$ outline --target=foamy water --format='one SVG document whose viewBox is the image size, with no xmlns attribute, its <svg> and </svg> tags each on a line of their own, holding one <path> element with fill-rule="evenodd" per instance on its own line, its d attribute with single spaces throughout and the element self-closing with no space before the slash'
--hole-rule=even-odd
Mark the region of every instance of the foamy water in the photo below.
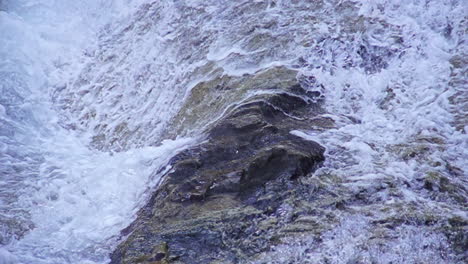
<svg viewBox="0 0 468 264">
<path fill-rule="evenodd" d="M 140 148 L 118 153 L 100 152 L 89 148 L 89 137 L 84 133 L 79 134 L 63 128 L 49 96 L 50 88 L 57 78 L 63 78 L 65 66 L 73 74 L 74 67 L 82 63 L 81 57 L 86 48 L 93 47 L 97 39 L 96 32 L 103 20 L 108 23 L 114 16 L 121 17 L 123 8 L 110 3 L 91 1 L 87 3 L 71 1 L 11 1 L 3 3 L 0 15 L 0 54 L 1 62 L 0 129 L 1 221 L 1 238 L 0 263 L 103 263 L 107 261 L 109 251 L 115 243 L 115 236 L 132 221 L 136 212 L 143 204 L 149 189 L 153 189 L 158 184 L 161 174 L 171 168 L 165 166 L 171 157 L 191 143 L 192 139 L 181 139 L 174 141 L 164 141 L 158 146 Z M 99 9 L 107 10 L 106 18 L 99 13 Z"/>
<path fill-rule="evenodd" d="M 318 245 L 307 238 L 279 248 L 282 256 L 301 259 L 303 250 L 308 250 L 307 261 L 327 257 L 334 263 L 345 263 L 357 253 L 346 241 L 364 245 L 371 233 L 370 223 L 381 216 L 377 212 L 375 219 L 355 217 L 386 206 L 413 203 L 432 214 L 467 218 L 466 208 L 449 197 L 434 198 L 420 187 L 419 181 L 431 173 L 443 175 L 453 183 L 467 186 L 468 139 L 462 117 L 467 115 L 464 100 L 453 100 L 466 94 L 466 65 L 456 61 L 466 55 L 466 15 L 468 8 L 464 1 L 300 1 L 160 1 L 103 1 L 5 0 L 0 2 L 0 242 L 0 263 L 106 263 L 120 231 L 130 223 L 151 189 L 158 183 L 169 159 L 179 151 L 195 143 L 196 139 L 167 136 L 167 126 L 186 98 L 191 88 L 199 82 L 227 74 L 236 76 L 274 66 L 284 65 L 299 70 L 299 79 L 308 89 L 319 91 L 325 99 L 326 116 L 336 121 L 334 129 L 294 131 L 290 132 L 326 146 L 326 162 L 316 175 L 332 174 L 341 179 L 344 187 L 356 193 L 390 182 L 397 186 L 396 191 L 369 192 L 368 200 L 375 204 L 355 208 L 355 215 L 341 215 L 341 224 L 323 235 L 324 242 Z M 382 263 L 445 258 L 436 252 L 448 246 L 446 239 L 432 230 L 423 230 L 428 236 L 422 236 L 414 226 L 403 226 L 395 232 L 401 235 L 391 242 L 402 250 L 373 247 L 365 257 L 377 259 Z M 264 259 L 276 259 L 274 251 Z M 411 252 L 407 259 L 400 257 Z"/>
</svg>

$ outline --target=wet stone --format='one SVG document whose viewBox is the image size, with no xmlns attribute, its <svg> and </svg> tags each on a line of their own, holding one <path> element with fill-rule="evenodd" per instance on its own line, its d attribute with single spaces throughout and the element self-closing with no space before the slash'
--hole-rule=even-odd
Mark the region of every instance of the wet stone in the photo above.
<svg viewBox="0 0 468 264">
<path fill-rule="evenodd" d="M 112 263 L 176 263 L 241 263 L 267 250 L 282 237 L 290 236 L 301 232 L 314 232 L 323 228 L 318 224 L 297 224 L 305 227 L 288 228 L 287 223 L 293 221 L 294 205 L 304 199 L 305 189 L 299 179 L 309 177 L 324 159 L 324 148 L 318 144 L 290 134 L 291 130 L 310 127 L 313 117 L 322 112 L 319 103 L 310 100 L 312 96 L 299 86 L 294 75 L 288 73 L 290 79 L 281 81 L 289 85 L 278 86 L 276 82 L 271 82 L 271 86 L 267 85 L 272 77 L 263 72 L 243 80 L 242 83 L 262 83 L 261 88 L 252 87 L 248 89 L 268 90 L 273 92 L 260 93 L 227 110 L 224 116 L 206 128 L 207 140 L 202 143 L 175 156 L 170 162 L 173 169 L 168 173 L 145 207 L 141 209 L 136 220 L 122 235 L 128 235 L 111 255 Z M 155 253 L 152 249 L 162 244 L 167 245 L 167 251 Z M 217 90 L 223 90 L 219 82 L 215 82 Z M 286 71 L 275 69 L 276 72 Z"/>
</svg>

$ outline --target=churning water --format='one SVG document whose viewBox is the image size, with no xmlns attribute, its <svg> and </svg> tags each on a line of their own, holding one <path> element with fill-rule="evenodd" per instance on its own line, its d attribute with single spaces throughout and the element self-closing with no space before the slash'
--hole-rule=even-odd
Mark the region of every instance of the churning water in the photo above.
<svg viewBox="0 0 468 264">
<path fill-rule="evenodd" d="M 119 232 L 131 222 L 150 190 L 157 186 L 162 171 L 166 171 L 169 159 L 179 151 L 197 142 L 198 132 L 186 128 L 180 136 L 172 134 L 169 122 L 179 109 L 193 86 L 200 82 L 223 74 L 240 75 L 279 65 L 299 69 L 298 79 L 309 89 L 319 91 L 325 100 L 326 116 L 334 120 L 336 127 L 326 130 L 314 128 L 291 133 L 319 142 L 327 148 L 325 165 L 316 174 L 337 176 L 344 187 L 357 193 L 389 183 L 396 186 L 369 193 L 368 205 L 356 205 L 356 214 L 367 217 L 343 216 L 342 224 L 325 234 L 321 245 L 293 242 L 280 248 L 282 257 L 304 261 L 309 258 L 345 264 L 358 250 L 345 244 L 364 245 L 369 231 L 369 211 L 375 211 L 376 207 L 410 203 L 435 215 L 446 214 L 467 219 L 466 205 L 451 196 L 466 198 L 466 191 L 435 197 L 418 186 L 419 180 L 429 175 L 442 175 L 455 185 L 467 186 L 466 172 L 468 165 L 466 58 L 467 54 L 466 34 L 468 6 L 463 0 L 369 0 L 357 1 L 335 0 L 304 1 L 286 0 L 199 1 L 99 0 L 0 0 L 0 246 L 0 263 L 105 263 L 112 248 L 116 245 Z M 425 244 L 443 249 L 448 243 L 437 234 L 422 235 L 412 227 L 402 227 L 392 249 L 372 248 L 368 251 L 382 263 L 405 263 L 443 258 Z M 295 256 L 304 247 L 316 247 L 308 256 Z M 278 260 L 277 252 L 271 252 L 264 259 Z"/>
<path fill-rule="evenodd" d="M 84 133 L 79 135 L 70 130 L 63 128 L 49 96 L 55 78 L 67 78 L 59 71 L 68 66 L 71 76 L 75 70 L 73 65 L 81 63 L 80 56 L 84 47 L 92 47 L 96 40 L 96 31 L 103 20 L 112 19 L 114 9 L 129 9 L 103 1 L 15 1 L 3 2 L 0 14 L 0 81 L 0 173 L 1 177 L 0 208 L 0 243 L 5 246 L 0 252 L 0 263 L 106 263 L 107 254 L 112 243 L 112 237 L 129 224 L 144 199 L 145 191 L 155 186 L 160 178 L 154 172 L 165 168 L 169 158 L 190 143 L 190 139 L 180 139 L 176 141 L 165 141 L 157 147 L 147 147 L 116 153 L 95 151 L 86 146 L 89 141 Z"/>
</svg>

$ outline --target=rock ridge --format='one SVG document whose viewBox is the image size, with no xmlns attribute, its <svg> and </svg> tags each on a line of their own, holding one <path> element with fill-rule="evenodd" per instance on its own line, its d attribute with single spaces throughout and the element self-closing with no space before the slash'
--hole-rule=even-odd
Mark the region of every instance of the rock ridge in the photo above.
<svg viewBox="0 0 468 264">
<path fill-rule="evenodd" d="M 173 157 L 170 163 L 172 170 L 167 174 L 158 189 L 154 192 L 146 205 L 140 210 L 137 220 L 122 233 L 126 238 L 111 255 L 111 263 L 242 263 L 265 251 L 283 238 L 301 230 L 286 230 L 284 223 L 292 221 L 290 214 L 284 210 L 292 200 L 299 202 L 304 188 L 300 179 L 311 175 L 324 159 L 324 147 L 316 143 L 291 134 L 292 130 L 311 127 L 312 122 L 317 127 L 333 125 L 329 121 L 317 117 L 321 112 L 319 94 L 305 91 L 295 79 L 296 72 L 285 68 L 273 68 L 259 74 L 241 77 L 254 79 L 256 84 L 263 80 L 261 90 L 254 87 L 241 88 L 257 92 L 237 104 L 229 105 L 223 116 L 206 129 L 206 141 Z M 280 87 L 271 82 L 271 72 L 289 76 L 288 85 Z M 218 91 L 236 88 L 217 87 Z"/>
</svg>

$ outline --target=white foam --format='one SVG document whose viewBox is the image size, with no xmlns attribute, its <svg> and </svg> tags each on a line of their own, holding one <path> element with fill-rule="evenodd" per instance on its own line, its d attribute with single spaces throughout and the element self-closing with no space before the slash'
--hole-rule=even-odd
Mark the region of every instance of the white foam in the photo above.
<svg viewBox="0 0 468 264">
<path fill-rule="evenodd" d="M 96 42 L 96 32 L 103 23 L 132 12 L 131 5 L 125 1 L 67 1 L 39 0 L 35 1 L 7 1 L 6 12 L 0 12 L 0 73 L 3 78 L 0 82 L 0 119 L 1 123 L 0 162 L 0 208 L 2 212 L 1 244 L 7 244 L 0 251 L 0 263 L 58 263 L 104 263 L 108 261 L 108 253 L 115 244 L 120 231 L 133 220 L 137 211 L 144 203 L 149 190 L 156 187 L 163 173 L 171 168 L 165 167 L 171 157 L 195 141 L 189 138 L 163 141 L 161 145 L 134 149 L 118 153 L 108 153 L 92 150 L 88 147 L 90 138 L 87 133 L 80 134 L 65 129 L 59 124 L 61 119 L 54 110 L 48 94 L 49 85 L 67 76 L 73 76 L 85 59 L 81 55 L 86 45 L 93 46 Z M 65 70 L 64 65 L 72 65 Z"/>
<path fill-rule="evenodd" d="M 412 160 L 403 161 L 392 151 L 404 144 L 417 145 L 416 140 L 421 135 L 445 139 L 444 152 L 438 152 L 434 146 L 435 153 L 428 159 L 437 159 L 438 155 L 451 157 L 449 161 L 457 164 L 467 170 L 466 164 L 460 161 L 467 158 L 465 151 L 456 146 L 468 140 L 466 133 L 459 133 L 450 123 L 453 119 L 449 98 L 454 92 L 449 85 L 451 70 L 449 60 L 453 55 L 457 35 L 450 38 L 443 37 L 441 31 L 447 24 L 458 25 L 461 18 L 460 3 L 444 1 L 430 1 L 424 9 L 419 2 L 396 1 L 391 4 L 386 1 L 364 1 L 360 4 L 359 14 L 384 20 L 390 25 L 394 23 L 400 27 L 401 36 L 406 44 L 405 52 L 397 59 L 388 58 L 388 66 L 374 73 L 368 73 L 357 67 L 346 68 L 338 64 L 333 67 L 322 60 L 324 67 L 304 69 L 306 73 L 312 75 L 324 86 L 325 107 L 332 115 L 338 127 L 323 133 L 308 132 L 307 134 L 295 131 L 294 133 L 307 138 L 314 139 L 327 146 L 327 166 L 335 167 L 335 172 L 344 175 L 356 175 L 364 181 L 375 178 L 375 174 L 390 175 L 408 180 L 425 173 L 428 168 L 420 163 Z M 363 38 L 370 39 L 370 44 L 382 47 L 393 46 L 391 34 L 398 34 L 389 27 L 379 32 L 364 32 Z M 340 49 L 340 42 L 323 49 L 324 53 Z M 342 163 L 350 154 L 352 158 L 343 169 Z M 306 56 L 313 60 L 322 55 L 312 53 Z M 403 173 L 398 169 L 402 166 L 408 169 Z M 452 14 L 449 19 L 443 14 Z M 382 103 L 387 104 L 386 108 L 382 108 Z M 349 54 L 350 58 L 358 54 Z M 361 59 L 355 56 L 356 62 Z M 341 165 L 337 167 L 333 163 Z M 327 70 L 331 67 L 333 71 Z"/>
<path fill-rule="evenodd" d="M 453 257 L 446 254 L 447 238 L 424 228 L 417 228 L 405 225 L 397 227 L 395 231 L 373 230 L 369 228 L 369 219 L 365 217 L 357 217 L 344 215 L 342 221 L 335 228 L 322 234 L 319 243 L 314 239 L 306 236 L 290 239 L 286 244 L 273 247 L 270 252 L 263 254 L 253 263 L 262 264 L 266 263 L 277 264 L 290 262 L 299 263 L 331 263 L 336 264 L 351 263 L 356 261 L 367 263 L 383 263 L 387 264 L 394 263 L 455 263 Z M 384 243 L 380 242 L 383 236 L 387 236 Z"/>
<path fill-rule="evenodd" d="M 467 170 L 468 144 L 466 133 L 455 130 L 450 123 L 454 119 L 450 97 L 455 92 L 447 84 L 452 76 L 450 60 L 464 37 L 454 34 L 445 38 L 444 31 L 449 23 L 459 32 L 466 5 L 459 1 L 367 1 L 353 2 L 359 10 L 342 12 L 367 19 L 365 32 L 346 32 L 347 24 L 337 24 L 340 19 L 332 0 L 317 9 L 308 7 L 313 2 L 281 1 L 273 9 L 270 2 L 249 15 L 248 1 L 189 1 L 179 4 L 168 1 L 100 1 L 10 0 L 3 3 L 6 11 L 0 11 L 0 81 L 17 93 L 0 103 L 0 172 L 3 176 L 0 203 L 20 223 L 33 224 L 37 227 L 16 242 L 24 226 L 7 227 L 8 246 L 0 255 L 16 254 L 22 263 L 104 263 L 110 246 L 105 242 L 129 222 L 145 197 L 145 189 L 156 185 L 159 178 L 153 172 L 161 168 L 169 157 L 192 142 L 189 138 L 164 142 L 160 147 L 152 147 L 194 83 L 212 76 L 191 76 L 198 67 L 213 62 L 228 75 L 241 75 L 280 65 L 294 66 L 307 75 L 312 75 L 324 88 L 310 87 L 324 93 L 327 116 L 335 120 L 335 128 L 325 131 L 292 131 L 293 134 L 317 141 L 327 148 L 324 168 L 342 177 L 350 188 L 372 185 L 385 178 L 401 181 L 411 181 L 424 175 L 436 161 Z M 124 121 L 130 129 L 141 128 L 144 134 L 122 149 L 130 150 L 112 154 L 93 151 L 86 147 L 97 125 L 107 125 L 109 134 Z M 367 62 L 356 53 L 362 44 L 394 54 L 383 57 L 387 66 L 372 70 L 379 62 Z M 408 159 L 402 157 L 403 152 L 422 146 L 417 139 L 422 136 L 441 139 L 444 143 L 430 143 L 430 151 L 420 158 Z M 437 207 L 438 203 L 428 200 L 410 188 L 401 185 L 401 198 L 391 198 L 385 202 L 420 201 Z M 183 4 L 196 6 L 201 22 L 183 11 Z M 72 133 L 60 127 L 61 122 L 76 125 L 77 131 Z M 258 38 L 251 48 L 249 40 L 261 33 L 266 33 L 267 41 Z M 196 49 L 188 49 L 201 36 L 209 36 Z M 54 107 L 66 109 L 58 116 L 49 101 L 50 97 L 57 101 Z M 101 88 L 107 89 L 100 98 L 91 93 Z M 154 2 L 149 7 L 137 8 L 143 2 Z M 302 57 L 305 65 L 295 65 L 298 57 Z M 446 203 L 454 214 L 461 210 Z M 97 118 L 85 118 L 93 109 Z M 145 27 L 149 27 L 152 38 L 145 36 Z M 103 31 L 98 31 L 104 24 L 112 21 Z M 126 29 L 129 24 L 142 30 Z M 335 242 L 324 245 L 332 249 Z M 317 19 L 308 15 L 315 12 Z"/>
<path fill-rule="evenodd" d="M 20 198 L 20 205 L 30 209 L 35 228 L 11 247 L 11 251 L 21 257 L 22 262 L 29 262 L 42 263 L 38 258 L 42 256 L 56 256 L 54 263 L 76 263 L 85 260 L 101 263 L 108 259 L 104 253 L 113 246 L 112 237 L 116 235 L 131 222 L 140 206 L 144 204 L 148 190 L 154 189 L 163 173 L 156 174 L 157 170 L 167 171 L 164 167 L 172 156 L 189 145 L 192 139 L 180 139 L 176 141 L 165 141 L 161 146 L 130 150 L 125 152 L 110 154 L 90 150 L 73 136 L 62 134 L 63 138 L 59 141 L 49 141 L 44 143 L 48 150 L 45 156 L 45 162 L 41 164 L 40 173 L 36 179 L 30 179 L 29 185 L 35 186 L 35 190 L 27 195 Z M 43 263 L 50 263 L 46 259 Z"/>
</svg>

